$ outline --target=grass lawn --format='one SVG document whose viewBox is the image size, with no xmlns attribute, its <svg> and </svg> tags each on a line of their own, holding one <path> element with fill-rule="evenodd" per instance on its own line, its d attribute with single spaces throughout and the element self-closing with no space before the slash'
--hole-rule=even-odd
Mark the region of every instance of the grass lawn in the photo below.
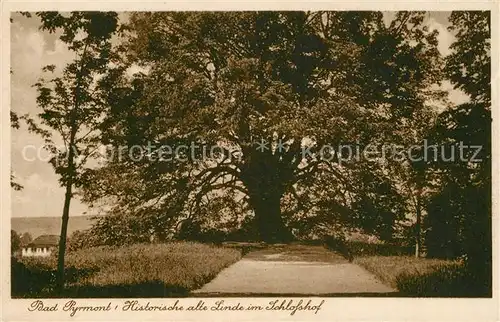
<svg viewBox="0 0 500 322">
<path fill-rule="evenodd" d="M 237 261 L 241 258 L 241 252 L 237 250 L 189 242 L 180 242 L 164 244 L 141 244 L 123 247 L 101 247 L 85 249 L 72 253 L 68 253 L 66 263 L 67 271 L 66 275 L 67 285 L 64 297 L 155 297 L 184 296 L 188 294 L 190 290 L 196 289 L 212 279 L 224 268 Z M 13 296 L 22 297 L 55 297 L 53 290 L 56 268 L 56 259 L 23 258 L 20 262 L 14 261 L 12 267 Z"/>
<path fill-rule="evenodd" d="M 387 284 L 398 289 L 403 296 L 436 297 L 487 297 L 491 296 L 486 282 L 481 281 L 481 278 L 472 274 L 468 273 L 463 264 L 458 261 L 451 261 L 435 259 L 417 258 L 409 256 L 367 256 L 354 258 L 355 263 L 363 267 L 377 276 L 381 280 Z"/>
<path fill-rule="evenodd" d="M 354 259 L 355 263 L 363 267 L 374 274 L 385 283 L 397 288 L 398 278 L 403 275 L 423 275 L 434 271 L 440 267 L 448 267 L 458 265 L 458 263 L 444 260 L 434 259 L 419 258 L 408 256 L 369 256 L 365 257 L 358 257 Z"/>
</svg>

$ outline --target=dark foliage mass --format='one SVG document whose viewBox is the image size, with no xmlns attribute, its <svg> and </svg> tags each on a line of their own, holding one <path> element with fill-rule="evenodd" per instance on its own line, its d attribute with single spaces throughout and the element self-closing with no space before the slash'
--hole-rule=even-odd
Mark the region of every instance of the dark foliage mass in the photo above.
<svg viewBox="0 0 500 322">
<path fill-rule="evenodd" d="M 322 146 L 356 142 L 361 148 L 385 142 L 412 143 L 422 137 L 424 122 L 434 116 L 427 99 L 442 99 L 441 93 L 430 88 L 441 80 L 441 59 L 437 50 L 437 33 L 424 27 L 424 13 L 401 11 L 387 27 L 379 12 L 242 12 L 237 13 L 139 13 L 131 15 L 123 46 L 124 62 L 107 76 L 112 85 L 106 98 L 110 108 L 103 134 L 105 141 L 116 146 L 148 145 L 177 147 L 183 145 L 216 146 L 221 153 L 200 160 L 201 149 L 183 161 L 178 158 L 166 161 L 156 156 L 135 161 L 128 158 L 108 162 L 104 168 L 88 172 L 91 184 L 85 191 L 85 199 L 90 202 L 100 201 L 103 196 L 114 196 L 113 216 L 102 219 L 96 227 L 106 236 L 114 233 L 119 240 L 130 241 L 128 231 L 135 230 L 138 241 L 153 235 L 156 240 L 166 240 L 182 227 L 197 225 L 196 229 L 207 234 L 215 230 L 235 233 L 244 223 L 254 227 L 258 239 L 270 242 L 289 241 L 296 238 L 312 238 L 351 229 L 362 229 L 385 240 L 393 240 L 398 222 L 405 221 L 406 195 L 413 192 L 409 164 L 382 164 L 372 161 L 342 161 L 339 154 L 324 158 Z M 129 77 L 123 71 L 131 63 L 149 70 Z M 261 139 L 268 140 L 270 148 L 261 151 L 254 144 Z M 406 192 L 398 189 L 397 182 L 405 179 Z M 286 146 L 282 149 L 272 148 L 281 142 Z M 409 135 L 411 129 L 417 129 L 416 137 Z"/>
<path fill-rule="evenodd" d="M 429 171 L 439 183 L 435 188 L 437 192 L 430 196 L 427 206 L 428 214 L 426 221 L 428 227 L 427 240 L 429 254 L 436 257 L 451 258 L 466 256 L 468 263 L 482 275 L 491 276 L 491 235 L 491 130 L 490 39 L 490 17 L 488 12 L 453 12 L 450 17 L 451 29 L 457 33 L 457 41 L 451 46 L 452 52 L 447 58 L 445 70 L 455 87 L 463 90 L 470 96 L 471 101 L 444 111 L 439 117 L 431 137 L 434 143 L 457 147 L 459 144 L 481 148 L 476 157 L 480 162 L 458 162 L 450 163 L 436 162 L 429 164 Z M 465 155 L 469 156 L 476 150 L 468 150 Z"/>
</svg>

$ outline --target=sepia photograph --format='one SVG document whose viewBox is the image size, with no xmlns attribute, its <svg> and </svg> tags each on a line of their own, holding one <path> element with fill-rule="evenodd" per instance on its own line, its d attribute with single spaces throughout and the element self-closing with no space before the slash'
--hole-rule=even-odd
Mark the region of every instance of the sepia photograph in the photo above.
<svg viewBox="0 0 500 322">
<path fill-rule="evenodd" d="M 123 310 L 149 310 L 142 298 L 228 298 L 273 297 L 268 310 L 299 308 L 317 313 L 325 304 L 321 297 L 458 298 L 493 298 L 492 242 L 492 68 L 490 11 L 16 11 L 10 17 L 10 69 L 10 298 L 31 300 L 29 311 L 45 309 L 42 299 L 127 299 Z M 239 310 L 221 300 L 213 303 L 216 310 Z"/>
</svg>

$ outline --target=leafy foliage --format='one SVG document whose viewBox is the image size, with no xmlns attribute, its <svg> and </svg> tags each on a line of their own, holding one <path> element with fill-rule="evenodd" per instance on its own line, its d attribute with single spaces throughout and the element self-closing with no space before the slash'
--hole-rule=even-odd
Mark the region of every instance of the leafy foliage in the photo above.
<svg viewBox="0 0 500 322">
<path fill-rule="evenodd" d="M 21 245 L 26 245 L 32 242 L 33 238 L 30 233 L 26 232 L 22 234 L 20 238 L 21 240 Z"/>
<path fill-rule="evenodd" d="M 491 21 L 490 12 L 486 11 L 453 11 L 449 19 L 452 24 L 449 29 L 456 33 L 457 41 L 451 45 L 452 54 L 447 57 L 446 73 L 456 88 L 460 88 L 471 97 L 471 101 L 476 101 L 488 103 L 491 101 L 491 91 L 490 87 L 491 77 L 491 56 L 490 52 L 491 40 Z"/>
</svg>

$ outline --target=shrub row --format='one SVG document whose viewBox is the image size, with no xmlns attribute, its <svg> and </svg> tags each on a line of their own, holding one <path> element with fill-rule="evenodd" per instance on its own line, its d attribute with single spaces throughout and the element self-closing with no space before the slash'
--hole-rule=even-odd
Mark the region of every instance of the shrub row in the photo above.
<svg viewBox="0 0 500 322">
<path fill-rule="evenodd" d="M 413 248 L 394 244 L 384 243 L 370 243 L 359 241 L 351 241 L 331 236 L 324 237 L 324 245 L 329 249 L 337 252 L 344 256 L 347 259 L 351 261 L 356 257 L 367 256 L 404 256 L 409 255 L 413 252 Z"/>
</svg>

